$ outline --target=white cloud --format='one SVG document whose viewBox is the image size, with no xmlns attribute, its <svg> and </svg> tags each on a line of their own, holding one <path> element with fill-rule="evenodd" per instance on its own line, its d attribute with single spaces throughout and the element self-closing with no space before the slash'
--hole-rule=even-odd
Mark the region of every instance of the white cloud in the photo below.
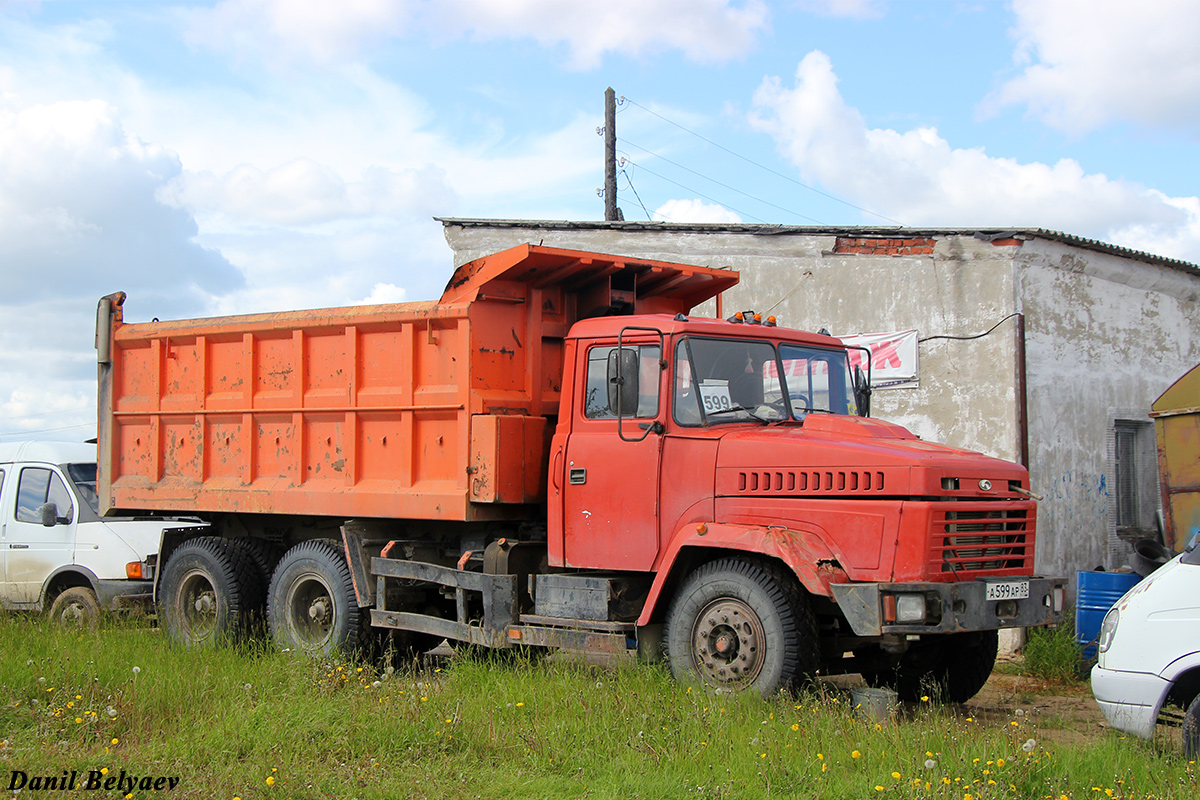
<svg viewBox="0 0 1200 800">
<path fill-rule="evenodd" d="M 658 221 L 665 221 L 679 223 L 717 223 L 736 224 L 742 222 L 741 218 L 735 213 L 718 204 L 708 204 L 698 199 L 684 200 L 674 199 L 668 201 L 657 208 L 653 214 L 653 220 Z"/>
<path fill-rule="evenodd" d="M 376 283 L 371 292 L 367 297 L 362 300 L 362 304 L 380 304 L 401 303 L 407 301 L 407 291 L 403 288 L 391 283 Z"/>
<path fill-rule="evenodd" d="M 176 309 L 199 304 L 210 294 L 228 291 L 240 285 L 243 277 L 219 254 L 196 245 L 197 226 L 190 214 L 157 201 L 156 192 L 182 171 L 177 156 L 160 146 L 146 143 L 125 132 L 114 109 L 102 101 L 70 101 L 23 107 L 9 99 L 0 101 L 0 263 L 20 265 L 20 269 L 6 270 L 3 304 L 25 303 L 49 297 L 97 297 L 118 287 L 114 283 L 140 284 Z"/>
<path fill-rule="evenodd" d="M 288 55 L 328 63 L 355 56 L 360 48 L 375 45 L 404 34 L 407 28 L 410 10 L 416 3 L 403 0 L 251 0 L 223 0 L 214 7 L 194 12 L 187 36 L 188 43 L 234 53 L 242 57 L 261 52 L 271 58 Z"/>
<path fill-rule="evenodd" d="M 1195 42 L 1200 26 L 1200 4 L 1192 0 L 1157 0 L 1139 3 L 1122 0 L 1015 0 L 1012 7 L 1018 19 L 1013 34 L 1017 40 L 1016 63 L 1024 68 L 1019 76 L 1006 82 L 981 105 L 982 112 L 991 114 L 1006 106 L 1022 104 L 1052 127 L 1076 134 L 1115 120 L 1144 125 L 1196 126 L 1200 121 L 1200 51 Z"/>
<path fill-rule="evenodd" d="M 883 0 L 798 0 L 797 4 L 799 8 L 822 16 L 852 18 L 877 18 L 883 15 L 882 6 Z"/>
<path fill-rule="evenodd" d="M 546 47 L 565 46 L 569 65 L 580 70 L 595 68 L 607 52 L 635 56 L 666 50 L 680 50 L 687 59 L 701 63 L 717 63 L 746 55 L 767 25 L 768 11 L 763 0 L 611 0 L 601 3 L 566 3 L 556 0 L 345 0 L 336 4 L 324 0 L 224 0 L 215 7 L 194 13 L 188 38 L 191 43 L 249 58 L 260 54 L 268 63 L 311 59 L 324 63 L 356 57 L 361 49 L 415 34 L 443 41 L 466 37 L 481 41 L 504 39 L 531 39 Z"/>
<path fill-rule="evenodd" d="M 785 87 L 778 78 L 767 78 L 755 93 L 751 124 L 773 136 L 781 153 L 798 168 L 802 176 L 851 201 L 909 225 L 967 226 L 994 225 L 1045 227 L 1134 246 L 1125 236 L 1152 230 L 1162 237 L 1146 249 L 1164 255 L 1200 261 L 1196 224 L 1195 198 L 1172 199 L 1136 184 L 1087 173 L 1073 159 L 1063 159 L 1051 165 L 990 156 L 981 148 L 954 148 L 931 127 L 900 131 L 868 128 L 861 114 L 841 97 L 829 58 L 816 50 L 800 61 L 793 88 Z"/>
</svg>

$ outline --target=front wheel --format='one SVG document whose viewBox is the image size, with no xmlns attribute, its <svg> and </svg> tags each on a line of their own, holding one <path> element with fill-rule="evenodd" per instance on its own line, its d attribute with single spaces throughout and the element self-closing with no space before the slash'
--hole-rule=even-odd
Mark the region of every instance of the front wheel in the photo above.
<svg viewBox="0 0 1200 800">
<path fill-rule="evenodd" d="M 764 696 L 789 688 L 815 671 L 817 664 L 817 647 L 814 621 L 795 577 L 772 565 L 742 558 L 728 558 L 706 563 L 689 576 L 674 598 L 668 612 L 664 634 L 670 667 L 677 680 L 698 680 L 715 687 L 739 690 L 752 688 Z"/>
<path fill-rule="evenodd" d="M 94 629 L 98 626 L 101 608 L 95 592 L 90 587 L 70 587 L 58 594 L 51 605 L 48 616 L 54 623 L 65 627 Z"/>
<path fill-rule="evenodd" d="M 367 611 L 359 608 L 348 564 L 341 548 L 327 540 L 309 540 L 295 546 L 285 553 L 274 571 L 268 595 L 268 617 L 271 634 L 281 645 L 309 653 L 327 655 L 338 651 L 353 653 L 367 648 L 370 643 Z"/>
<path fill-rule="evenodd" d="M 1186 711 L 1182 727 L 1183 750 L 1185 758 L 1194 759 L 1200 756 L 1200 694 L 1190 704 Z"/>
<path fill-rule="evenodd" d="M 885 686 L 896 690 L 900 700 L 914 702 L 923 697 L 933 696 L 952 703 L 965 703 L 980 691 L 992 672 L 998 651 L 998 630 L 987 630 L 975 632 L 940 635 L 915 646 L 904 655 L 896 668 L 863 673 L 864 680 L 871 686 Z"/>
</svg>

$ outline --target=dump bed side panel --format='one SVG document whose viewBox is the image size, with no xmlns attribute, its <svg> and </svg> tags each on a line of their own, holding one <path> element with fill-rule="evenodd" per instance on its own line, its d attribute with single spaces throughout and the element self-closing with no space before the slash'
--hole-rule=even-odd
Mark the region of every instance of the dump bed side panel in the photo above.
<svg viewBox="0 0 1200 800">
<path fill-rule="evenodd" d="M 470 326 L 467 307 L 405 304 L 179 322 L 124 325 L 116 313 L 111 336 L 111 365 L 101 369 L 101 456 L 105 461 L 103 490 L 106 508 L 440 519 L 468 519 L 469 408 Z"/>
</svg>

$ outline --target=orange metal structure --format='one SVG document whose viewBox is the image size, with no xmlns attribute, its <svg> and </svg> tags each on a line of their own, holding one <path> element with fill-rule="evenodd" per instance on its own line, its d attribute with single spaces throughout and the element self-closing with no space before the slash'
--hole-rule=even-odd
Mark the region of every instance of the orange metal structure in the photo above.
<svg viewBox="0 0 1200 800">
<path fill-rule="evenodd" d="M 1155 421 L 1159 460 L 1160 481 L 1165 524 L 1164 537 L 1166 546 L 1174 550 L 1182 549 L 1200 534 L 1200 364 L 1182 376 L 1155 401 L 1150 415 Z"/>
<path fill-rule="evenodd" d="M 525 245 L 465 265 L 454 274 L 440 302 L 410 303 L 126 325 L 121 315 L 122 296 L 112 298 L 111 369 L 101 390 L 101 450 L 107 457 L 100 490 L 109 508 L 450 520 L 512 518 L 528 513 L 517 505 L 544 502 L 549 427 L 560 403 L 564 337 L 575 320 L 615 304 L 640 312 L 679 313 L 737 283 L 736 273 L 682 265 L 639 261 Z"/>
<path fill-rule="evenodd" d="M 719 321 L 688 317 L 691 308 L 736 284 L 734 271 L 526 245 L 473 261 L 456 270 L 440 301 L 126 325 L 122 293 L 102 299 L 98 321 L 101 507 L 113 511 L 199 514 L 211 528 L 165 534 L 158 556 L 157 597 L 168 634 L 191 645 L 231 633 L 264 605 L 273 635 L 290 646 L 320 650 L 358 646 L 368 631 L 388 631 L 414 650 L 447 638 L 493 647 L 539 645 L 639 651 L 714 684 L 772 692 L 816 671 L 855 671 L 908 697 L 931 680 L 959 701 L 973 695 L 991 670 L 998 627 L 1042 624 L 1060 619 L 1065 580 L 1034 576 L 1036 509 L 1023 466 L 922 441 L 900 426 L 864 417 L 869 387 L 836 338 L 778 327 L 750 312 Z"/>
</svg>

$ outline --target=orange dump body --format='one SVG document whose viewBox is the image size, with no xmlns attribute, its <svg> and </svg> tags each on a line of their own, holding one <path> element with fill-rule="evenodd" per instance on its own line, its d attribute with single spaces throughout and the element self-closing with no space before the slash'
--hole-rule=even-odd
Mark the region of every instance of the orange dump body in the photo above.
<svg viewBox="0 0 1200 800">
<path fill-rule="evenodd" d="M 548 447 L 560 401 L 565 335 L 576 319 L 608 313 L 683 313 L 738 282 L 735 272 L 525 245 L 467 263 L 455 272 L 440 301 L 313 310 L 194 320 L 124 324 L 119 293 L 103 300 L 100 328 L 100 496 L 104 509 L 469 521 L 544 515 Z"/>
</svg>

